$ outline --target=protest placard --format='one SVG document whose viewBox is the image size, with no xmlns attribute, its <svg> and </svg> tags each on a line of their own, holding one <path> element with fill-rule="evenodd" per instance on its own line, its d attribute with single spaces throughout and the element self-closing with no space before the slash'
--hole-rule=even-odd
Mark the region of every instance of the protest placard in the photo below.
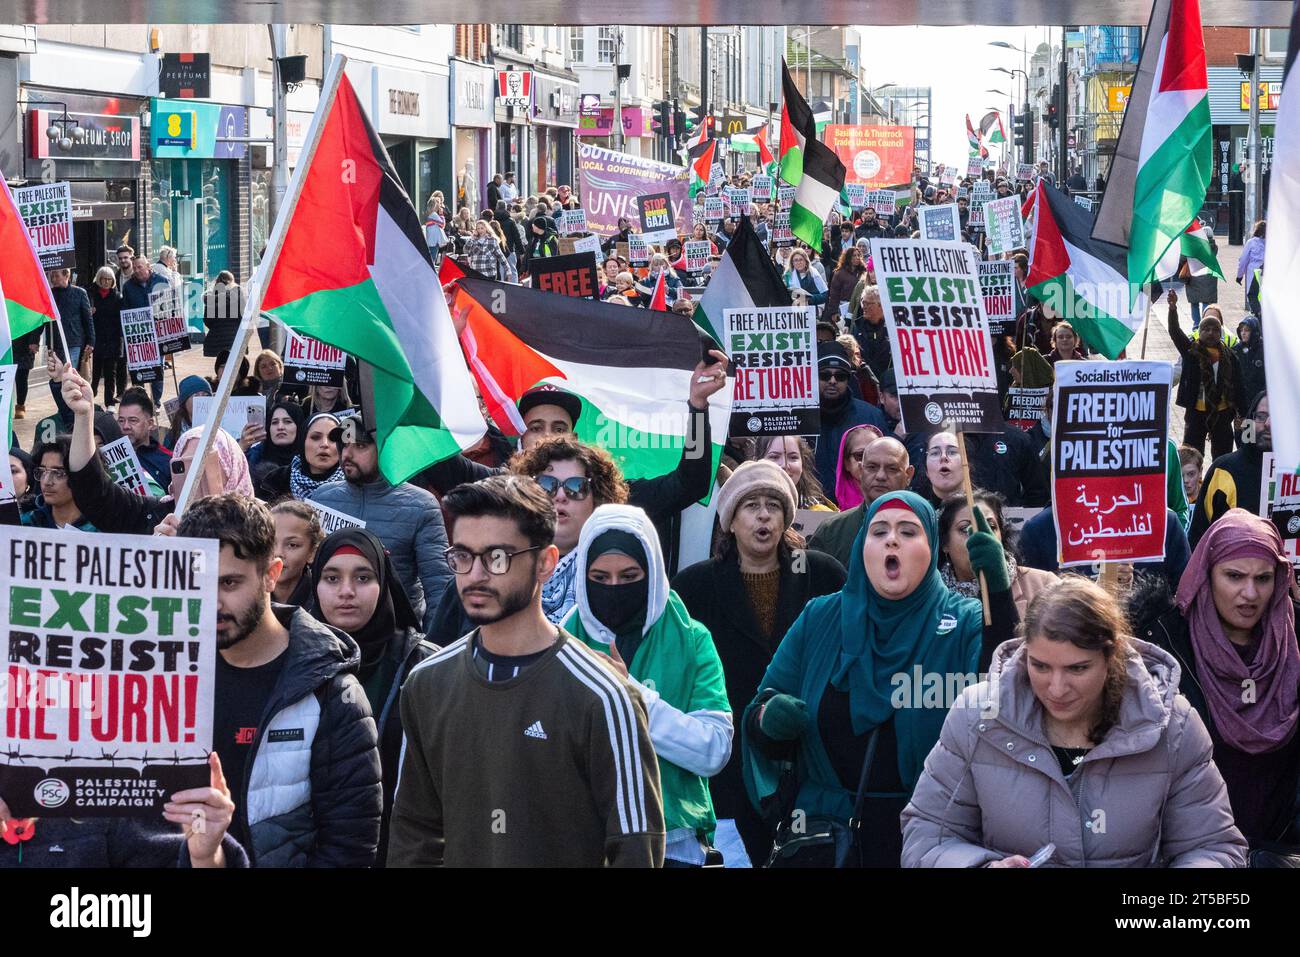
<svg viewBox="0 0 1300 957">
<path fill-rule="evenodd" d="M 1282 540 L 1284 553 L 1288 556 L 1293 566 L 1300 566 L 1300 476 L 1295 469 L 1278 469 L 1273 452 L 1267 452 L 1263 454 L 1261 468 L 1260 515 L 1272 521 Z"/>
<path fill-rule="evenodd" d="M 862 209 L 866 204 L 867 189 L 865 183 L 849 183 L 845 182 L 844 191 L 851 209 L 855 210 Z"/>
<path fill-rule="evenodd" d="M 706 222 L 711 223 L 719 223 L 724 217 L 724 203 L 721 196 L 709 196 L 704 198 L 703 207 L 703 217 Z"/>
<path fill-rule="evenodd" d="M 12 189 L 13 197 L 43 269 L 70 268 L 76 267 L 71 202 L 71 186 L 69 182 L 57 182 Z"/>
<path fill-rule="evenodd" d="M 891 215 L 895 212 L 896 206 L 895 192 L 891 190 L 873 190 L 868 193 L 865 199 L 865 206 L 874 209 L 879 217 L 886 217 Z"/>
<path fill-rule="evenodd" d="M 992 344 L 979 283 L 975 250 L 963 242 L 872 240 L 873 259 L 889 335 L 903 423 L 907 433 L 934 432 L 948 424 L 968 432 L 999 432 L 1004 428 Z"/>
<path fill-rule="evenodd" d="M 673 208 L 670 194 L 665 192 L 639 196 L 638 209 L 642 234 L 648 243 L 661 243 L 677 237 Z"/>
<path fill-rule="evenodd" d="M 156 324 L 150 307 L 121 310 L 121 320 L 128 369 L 133 383 L 142 384 L 159 381 L 163 378 L 163 361 L 158 339 Z"/>
<path fill-rule="evenodd" d="M 790 213 L 786 211 L 780 211 L 775 214 L 772 228 L 770 232 L 770 241 L 773 247 L 785 247 L 794 245 L 794 238 L 790 222 Z"/>
<path fill-rule="evenodd" d="M 573 239 L 573 249 L 575 254 L 588 253 L 595 255 L 599 261 L 601 254 L 601 243 L 599 237 L 591 234 Z"/>
<path fill-rule="evenodd" d="M 986 316 L 992 335 L 1013 335 L 1016 318 L 1015 301 L 1014 261 L 1008 260 L 996 260 L 978 263 L 980 288 L 983 296 Z"/>
<path fill-rule="evenodd" d="M 977 156 L 969 158 L 967 165 L 967 176 L 977 179 L 981 177 L 984 165 L 984 160 L 980 157 Z"/>
<path fill-rule="evenodd" d="M 787 210 L 793 205 L 796 192 L 796 188 L 791 186 L 784 186 L 778 188 L 778 203 L 780 208 Z"/>
<path fill-rule="evenodd" d="M 1016 167 L 1016 179 L 1020 182 L 1029 182 L 1033 181 L 1036 171 L 1035 165 L 1029 163 L 1018 163 Z"/>
<path fill-rule="evenodd" d="M 595 298 L 599 296 L 600 283 L 596 256 L 588 252 L 534 259 L 529 266 L 533 288 L 578 298 Z"/>
<path fill-rule="evenodd" d="M 685 270 L 690 273 L 699 273 L 707 271 L 711 253 L 711 242 L 707 240 L 691 240 L 684 243 Z"/>
<path fill-rule="evenodd" d="M 318 514 L 323 533 L 327 536 L 340 529 L 352 527 L 363 528 L 367 527 L 365 521 L 346 514 L 329 507 L 308 499 L 307 502 Z"/>
<path fill-rule="evenodd" d="M 16 489 L 11 470 L 6 467 L 0 470 L 0 524 L 19 524 L 21 518 L 16 499 Z M 0 423 L 9 423 L 17 367 L 13 364 L 0 365 Z"/>
<path fill-rule="evenodd" d="M 137 816 L 160 822 L 162 806 L 175 791 L 209 785 L 208 754 L 212 749 L 219 546 L 216 540 L 71 533 L 65 530 L 0 527 L 0 627 L 4 627 L 5 663 L 0 689 L 0 792 L 15 817 Z"/>
<path fill-rule="evenodd" d="M 835 517 L 836 512 L 808 509 L 797 509 L 793 523 L 791 527 L 806 539 L 810 538 L 827 519 Z"/>
<path fill-rule="evenodd" d="M 1019 198 L 1015 196 L 1008 196 L 983 204 L 989 252 L 995 256 L 1016 249 L 1026 248 L 1025 230 L 1021 215 Z"/>
<path fill-rule="evenodd" d="M 973 231 L 983 231 L 985 227 L 984 210 L 984 206 L 977 203 L 971 203 L 968 208 L 967 229 Z"/>
<path fill-rule="evenodd" d="M 726 215 L 730 217 L 748 216 L 751 199 L 750 189 L 745 188 L 728 188 L 723 191 Z"/>
<path fill-rule="evenodd" d="M 708 188 L 716 192 L 720 189 L 727 179 L 724 167 L 721 163 L 714 162 L 711 167 L 708 184 Z"/>
<path fill-rule="evenodd" d="M 1032 429 L 1040 420 L 1045 409 L 1050 387 L 1031 388 L 1012 386 L 1008 387 L 1008 406 L 1006 414 L 1007 425 L 1026 431 Z"/>
<path fill-rule="evenodd" d="M 961 234 L 959 212 L 957 204 L 946 204 L 935 206 L 921 206 L 918 211 L 920 223 L 921 238 L 925 240 L 958 240 Z"/>
<path fill-rule="evenodd" d="M 650 245 L 642 234 L 633 233 L 629 235 L 627 247 L 627 258 L 630 266 L 648 266 L 650 255 Z"/>
<path fill-rule="evenodd" d="M 1092 213 L 1093 207 L 1093 203 L 1092 199 L 1077 194 L 1074 198 L 1075 203 L 1087 211 Z"/>
<path fill-rule="evenodd" d="M 565 235 L 583 234 L 588 232 L 585 209 L 580 208 L 573 209 L 561 209 L 558 226 L 560 234 Z"/>
<path fill-rule="evenodd" d="M 153 303 L 152 310 L 157 333 L 158 346 L 162 355 L 166 356 L 191 349 L 189 332 L 178 291 L 172 290 L 168 295 L 160 297 Z"/>
<path fill-rule="evenodd" d="M 937 177 L 940 185 L 947 186 L 953 186 L 956 182 L 957 176 L 957 172 L 955 168 L 947 168 Z"/>
<path fill-rule="evenodd" d="M 795 435 L 817 435 L 820 431 L 815 342 L 816 308 L 779 306 L 732 309 L 724 309 L 723 314 L 728 351 L 735 366 L 735 386 L 730 429 L 732 436 Z"/>
<path fill-rule="evenodd" d="M 232 396 L 228 398 L 225 410 L 220 424 L 222 428 L 238 440 L 245 426 L 251 423 L 265 425 L 266 396 Z M 192 399 L 193 424 L 197 426 L 207 422 L 215 403 L 214 397 L 200 394 Z"/>
<path fill-rule="evenodd" d="M 101 446 L 99 450 L 100 456 L 111 479 L 118 485 L 134 494 L 145 496 L 149 494 L 149 488 L 147 480 L 129 437 L 124 436 Z"/>
<path fill-rule="evenodd" d="M 764 174 L 755 174 L 751 179 L 751 189 L 753 202 L 771 202 L 773 192 L 774 180 L 772 176 Z"/>
<path fill-rule="evenodd" d="M 1099 562 L 1132 562 L 1163 559 L 1165 542 L 1169 395 L 1173 367 L 1167 362 L 1141 361 L 1064 361 L 1057 363 L 1052 427 L 1053 471 L 1053 508 L 1061 567 Z"/>
<path fill-rule="evenodd" d="M 283 381 L 311 385 L 343 386 L 347 356 L 342 350 L 297 333 L 287 327 L 281 327 L 286 338 L 285 343 Z"/>
<path fill-rule="evenodd" d="M 994 193 L 992 184 L 982 178 L 972 183 L 970 193 L 972 204 L 981 204 L 994 200 Z"/>
</svg>

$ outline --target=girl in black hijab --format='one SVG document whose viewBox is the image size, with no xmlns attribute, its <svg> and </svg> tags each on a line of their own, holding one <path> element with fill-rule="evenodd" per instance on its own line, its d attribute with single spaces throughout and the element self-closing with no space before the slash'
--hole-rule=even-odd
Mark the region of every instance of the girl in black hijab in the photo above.
<svg viewBox="0 0 1300 957">
<path fill-rule="evenodd" d="M 277 469 L 288 468 L 296 455 L 302 455 L 304 446 L 306 418 L 304 410 L 293 399 L 281 399 L 270 406 L 266 418 L 266 439 L 253 445 L 247 453 L 251 479 L 258 498 L 269 499 L 263 486 L 264 480 Z"/>
<path fill-rule="evenodd" d="M 347 633 L 360 647 L 361 662 L 358 677 L 367 695 L 378 728 L 383 776 L 384 808 L 378 861 L 384 861 L 389 822 L 403 738 L 399 705 L 399 689 L 413 667 L 436 651 L 438 647 L 422 640 L 418 621 L 380 540 L 370 531 L 356 527 L 341 529 L 328 536 L 318 549 L 312 570 L 315 592 L 313 614 L 320 620 Z"/>
</svg>

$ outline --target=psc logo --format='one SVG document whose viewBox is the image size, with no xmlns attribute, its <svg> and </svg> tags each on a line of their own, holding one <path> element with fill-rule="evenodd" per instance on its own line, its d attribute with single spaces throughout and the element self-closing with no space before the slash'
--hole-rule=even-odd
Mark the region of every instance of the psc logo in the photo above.
<svg viewBox="0 0 1300 957">
<path fill-rule="evenodd" d="M 943 410 L 939 403 L 934 402 L 930 402 L 925 405 L 923 412 L 925 418 L 931 425 L 937 425 L 943 420 Z"/>
<path fill-rule="evenodd" d="M 995 452 L 1000 455 L 1007 455 L 1008 447 L 1005 441 L 998 440 L 994 445 Z"/>
<path fill-rule="evenodd" d="M 746 421 L 746 427 L 752 434 L 761 431 L 763 423 L 759 417 L 755 416 L 751 416 Z"/>
<path fill-rule="evenodd" d="M 33 793 L 35 801 L 43 808 L 52 809 L 60 807 L 69 800 L 71 793 L 68 783 L 56 778 L 47 778 L 40 781 L 36 786 Z"/>
</svg>

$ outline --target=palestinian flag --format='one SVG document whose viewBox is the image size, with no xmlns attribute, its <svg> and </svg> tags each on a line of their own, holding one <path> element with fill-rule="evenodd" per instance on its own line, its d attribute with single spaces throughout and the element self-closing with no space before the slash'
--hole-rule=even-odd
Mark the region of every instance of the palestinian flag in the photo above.
<svg viewBox="0 0 1300 957">
<path fill-rule="evenodd" d="M 797 186 L 802 179 L 806 139 L 816 137 L 808 132 L 816 129 L 813 115 L 783 60 L 782 69 L 782 82 L 783 96 L 779 145 L 779 176 L 786 184 Z"/>
<path fill-rule="evenodd" d="M 971 156 L 979 155 L 981 157 L 988 157 L 988 150 L 983 146 L 979 135 L 975 130 L 968 113 L 965 118 L 968 137 L 969 151 Z"/>
<path fill-rule="evenodd" d="M 261 265 L 262 310 L 295 331 L 341 349 L 372 367 L 375 405 L 365 410 L 374 427 L 381 471 L 394 485 L 479 441 L 485 430 L 438 276 L 434 271 L 419 220 L 338 59 L 332 71 L 338 74 L 335 92 L 322 98 L 307 142 L 317 144 L 299 160 L 284 213 L 278 218 L 269 249 L 279 251 Z"/>
<path fill-rule="evenodd" d="M 652 311 L 668 311 L 667 298 L 667 286 L 666 282 L 667 270 L 661 270 L 656 280 L 648 308 Z"/>
<path fill-rule="evenodd" d="M 797 238 L 814 248 L 820 248 L 824 223 L 836 205 L 845 180 L 846 170 L 836 153 L 818 139 L 812 113 L 783 62 L 783 82 L 781 179 L 796 187 L 796 195 L 790 211 L 791 230 Z"/>
<path fill-rule="evenodd" d="M 568 297 L 494 281 L 467 279 L 457 282 L 452 306 L 466 322 L 461 338 L 461 346 L 493 420 L 509 435 L 523 432 L 515 404 L 528 389 L 545 382 L 580 396 L 583 408 L 574 429 L 579 439 L 609 450 L 629 480 L 667 474 L 678 468 L 687 429 L 686 404 L 695 368 L 703 356 L 705 343 L 698 329 L 683 317 Z M 709 417 L 714 469 L 727 438 L 733 389 L 728 387 L 710 397 Z"/>
<path fill-rule="evenodd" d="M 774 155 L 767 142 L 768 134 L 768 124 L 761 124 L 753 128 L 739 133 L 733 134 L 730 138 L 731 148 L 738 152 L 757 152 L 759 156 L 759 166 L 766 167 L 774 161 Z"/>
<path fill-rule="evenodd" d="M 1092 215 L 1059 190 L 1040 179 L 1033 194 L 1033 226 L 1030 253 L 1031 266 L 1026 283 L 1027 291 L 1040 301 L 1046 302 L 1072 325 L 1089 346 L 1111 359 L 1116 359 L 1146 318 L 1148 303 L 1144 293 L 1131 293 L 1126 270 L 1126 252 L 1123 248 L 1091 238 Z"/>
<path fill-rule="evenodd" d="M 734 235 L 728 244 L 693 313 L 695 324 L 726 352 L 730 353 L 725 341 L 723 310 L 730 308 L 744 308 L 791 305 L 791 295 L 782 278 L 747 217 L 741 217 Z"/>
<path fill-rule="evenodd" d="M 58 315 L 47 278 L 7 183 L 0 174 L 0 247 L 7 251 L 0 261 L 0 288 L 5 307 L 4 315 L 0 317 L 0 365 L 13 363 L 12 342 L 40 327 L 46 322 L 55 321 Z"/>
<path fill-rule="evenodd" d="M 689 167 L 691 172 L 689 194 L 692 198 L 702 191 L 707 188 L 715 158 L 717 140 L 709 139 L 702 140 L 688 151 Z"/>
<path fill-rule="evenodd" d="M 696 131 L 686 143 L 686 148 L 688 151 L 693 149 L 708 139 L 712 138 L 712 133 L 713 117 L 710 115 L 705 117 L 703 122 L 697 126 Z"/>
<path fill-rule="evenodd" d="M 1182 255 L 1187 257 L 1191 275 L 1195 277 L 1212 273 L 1224 280 L 1224 276 L 1211 242 L 1209 229 L 1196 217 L 1181 237 L 1180 248 Z"/>
<path fill-rule="evenodd" d="M 1156 0 L 1122 127 L 1111 172 L 1093 232 L 1096 238 L 1128 246 L 1127 277 L 1137 286 L 1161 278 L 1159 263 L 1169 257 L 1204 204 L 1213 169 L 1213 150 L 1205 49 L 1198 0 Z"/>
</svg>

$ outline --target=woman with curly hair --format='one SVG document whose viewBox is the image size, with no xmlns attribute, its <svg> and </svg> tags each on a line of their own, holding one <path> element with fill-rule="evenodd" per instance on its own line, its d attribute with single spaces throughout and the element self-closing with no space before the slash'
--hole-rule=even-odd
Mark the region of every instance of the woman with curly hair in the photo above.
<svg viewBox="0 0 1300 957">
<path fill-rule="evenodd" d="M 764 436 L 756 439 L 752 459 L 772 461 L 786 473 L 795 484 L 798 495 L 797 509 L 833 512 L 839 510 L 829 500 L 816 474 L 812 449 L 801 436 L 788 435 L 784 436 Z"/>
</svg>

